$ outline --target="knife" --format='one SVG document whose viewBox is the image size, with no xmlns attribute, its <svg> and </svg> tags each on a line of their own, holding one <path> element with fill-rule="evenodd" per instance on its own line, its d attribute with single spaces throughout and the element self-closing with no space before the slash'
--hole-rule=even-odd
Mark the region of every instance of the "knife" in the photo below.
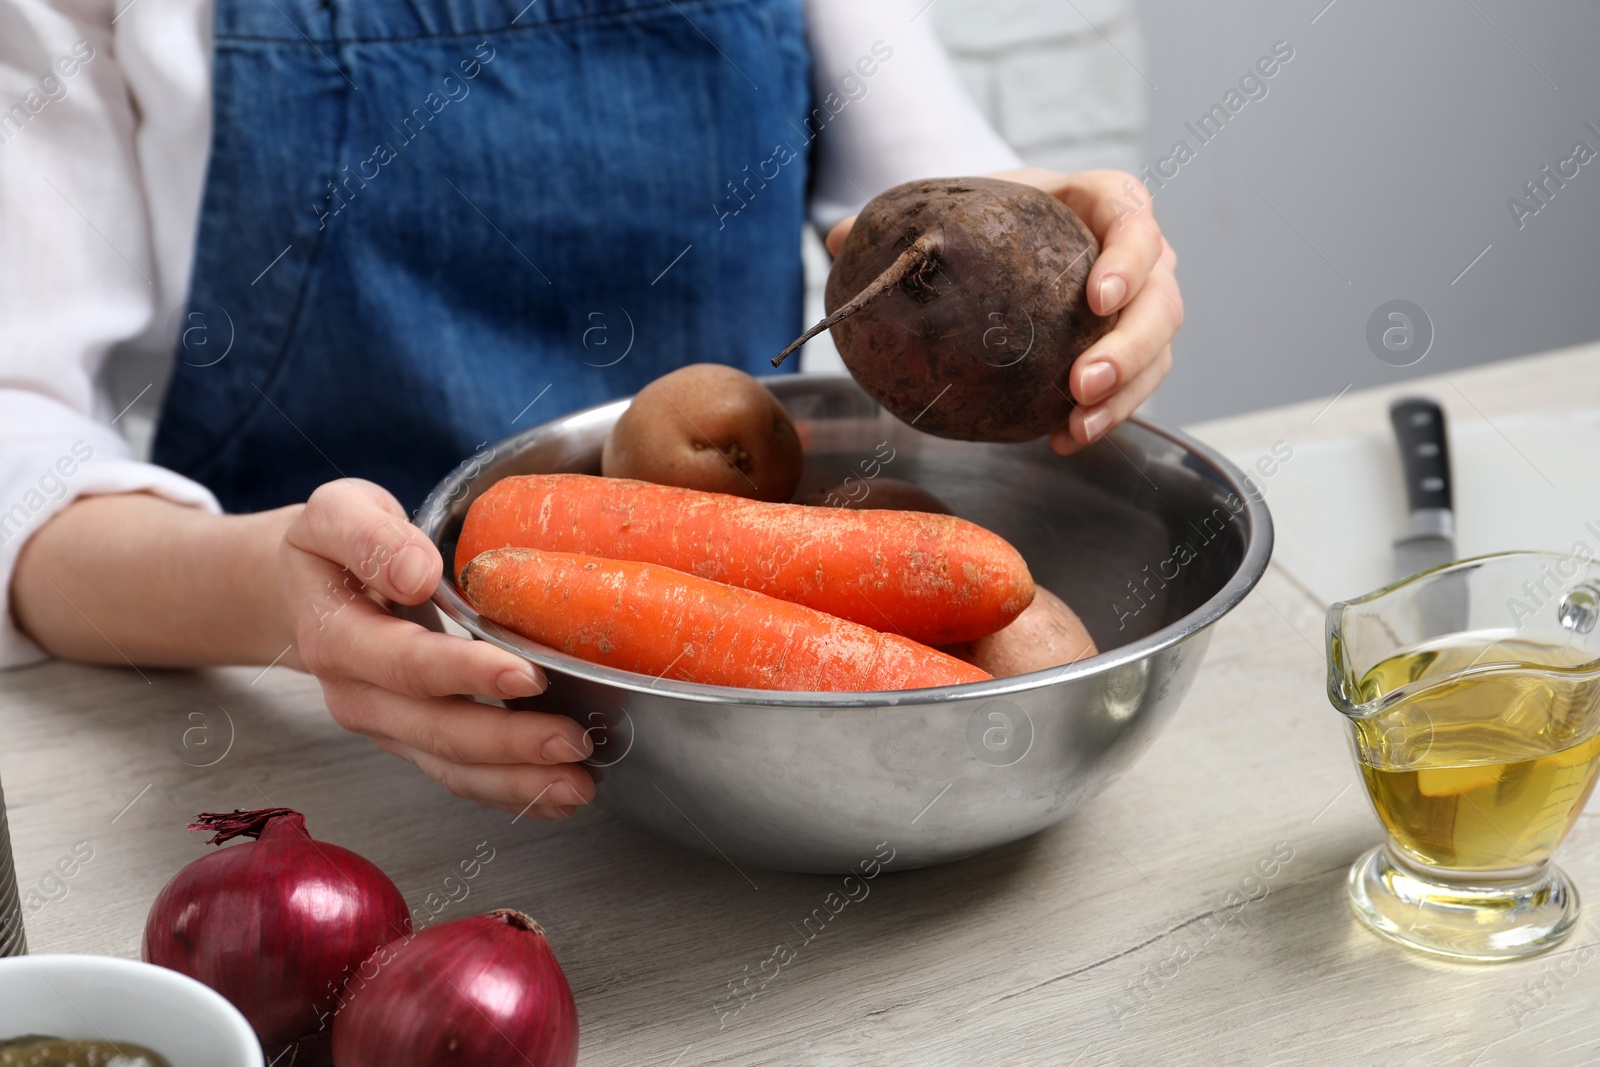
<svg viewBox="0 0 1600 1067">
<path fill-rule="evenodd" d="M 1438 403 L 1428 398 L 1405 398 L 1392 403 L 1389 414 L 1399 446 L 1410 516 L 1408 531 L 1394 541 L 1394 577 L 1399 580 L 1455 560 L 1452 484 L 1444 415 Z"/>
</svg>

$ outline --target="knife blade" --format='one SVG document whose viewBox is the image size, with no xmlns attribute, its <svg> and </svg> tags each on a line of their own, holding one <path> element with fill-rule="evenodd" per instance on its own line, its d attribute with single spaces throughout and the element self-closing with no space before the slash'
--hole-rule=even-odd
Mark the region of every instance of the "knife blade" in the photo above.
<svg viewBox="0 0 1600 1067">
<path fill-rule="evenodd" d="M 1400 579 L 1449 563 L 1455 558 L 1452 481 L 1444 415 L 1437 401 L 1421 397 L 1400 399 L 1390 406 L 1390 416 L 1399 447 L 1409 511 L 1408 530 L 1394 541 L 1394 578 Z"/>
</svg>

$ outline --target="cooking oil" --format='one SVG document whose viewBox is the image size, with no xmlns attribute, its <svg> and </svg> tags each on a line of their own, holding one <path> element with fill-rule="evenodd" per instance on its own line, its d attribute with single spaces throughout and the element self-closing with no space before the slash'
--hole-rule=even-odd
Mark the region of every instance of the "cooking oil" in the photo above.
<svg viewBox="0 0 1600 1067">
<path fill-rule="evenodd" d="M 1376 718 L 1354 720 L 1356 753 L 1371 800 L 1396 845 L 1413 860 L 1431 867 L 1463 872 L 1508 873 L 1542 865 L 1560 843 L 1592 792 L 1600 764 L 1600 681 L 1560 670 L 1589 662 L 1593 654 L 1573 647 L 1507 638 L 1489 640 L 1459 634 L 1443 642 L 1406 651 L 1372 667 L 1359 683 L 1363 703 L 1430 677 L 1442 678 Z M 1484 670 L 1496 664 L 1514 669 Z"/>
</svg>

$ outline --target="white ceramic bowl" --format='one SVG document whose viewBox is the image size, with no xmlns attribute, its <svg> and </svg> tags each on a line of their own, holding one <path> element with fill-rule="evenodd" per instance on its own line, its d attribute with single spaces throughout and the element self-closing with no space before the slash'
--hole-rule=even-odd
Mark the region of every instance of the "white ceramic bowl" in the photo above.
<svg viewBox="0 0 1600 1067">
<path fill-rule="evenodd" d="M 171 970 L 131 960 L 89 955 L 36 955 L 0 959 L 0 1038 L 32 1033 L 79 1039 L 97 1039 L 135 1043 L 163 1055 L 173 1067 L 264 1067 L 261 1046 L 245 1018 L 222 996 L 200 983 Z"/>
</svg>

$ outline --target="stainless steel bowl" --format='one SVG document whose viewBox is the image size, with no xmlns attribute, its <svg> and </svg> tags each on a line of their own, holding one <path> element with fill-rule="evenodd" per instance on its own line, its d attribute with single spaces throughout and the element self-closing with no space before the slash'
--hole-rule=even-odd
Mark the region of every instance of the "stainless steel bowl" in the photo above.
<svg viewBox="0 0 1600 1067">
<path fill-rule="evenodd" d="M 595 731 L 599 802 L 637 825 L 739 865 L 817 873 L 846 872 L 893 849 L 893 870 L 951 861 L 1034 833 L 1072 813 L 1075 804 L 1117 778 L 1166 720 L 1191 685 L 1209 641 L 1208 628 L 1245 596 L 1266 570 L 1272 543 L 1271 517 L 1242 474 L 1222 456 L 1181 434 L 1134 420 L 1104 442 L 1063 460 L 1043 442 L 1015 445 L 957 442 L 922 434 L 884 412 L 847 377 L 793 377 L 768 381 L 799 424 L 807 455 L 802 494 L 852 478 L 852 495 L 882 476 L 915 482 L 943 498 L 954 511 L 1004 536 L 1024 554 L 1036 580 L 1075 607 L 1103 652 L 1062 668 L 961 686 L 891 693 L 800 693 L 724 688 L 652 678 L 586 663 L 523 639 L 480 617 L 448 581 L 433 599 L 439 611 L 477 637 L 517 653 L 545 668 L 551 688 L 533 705 L 572 716 Z M 538 472 L 598 473 L 602 440 L 628 403 L 624 400 L 573 414 L 520 433 L 472 457 L 441 483 L 419 511 L 418 524 L 451 561 L 462 518 L 477 495 L 502 476 Z"/>
</svg>

